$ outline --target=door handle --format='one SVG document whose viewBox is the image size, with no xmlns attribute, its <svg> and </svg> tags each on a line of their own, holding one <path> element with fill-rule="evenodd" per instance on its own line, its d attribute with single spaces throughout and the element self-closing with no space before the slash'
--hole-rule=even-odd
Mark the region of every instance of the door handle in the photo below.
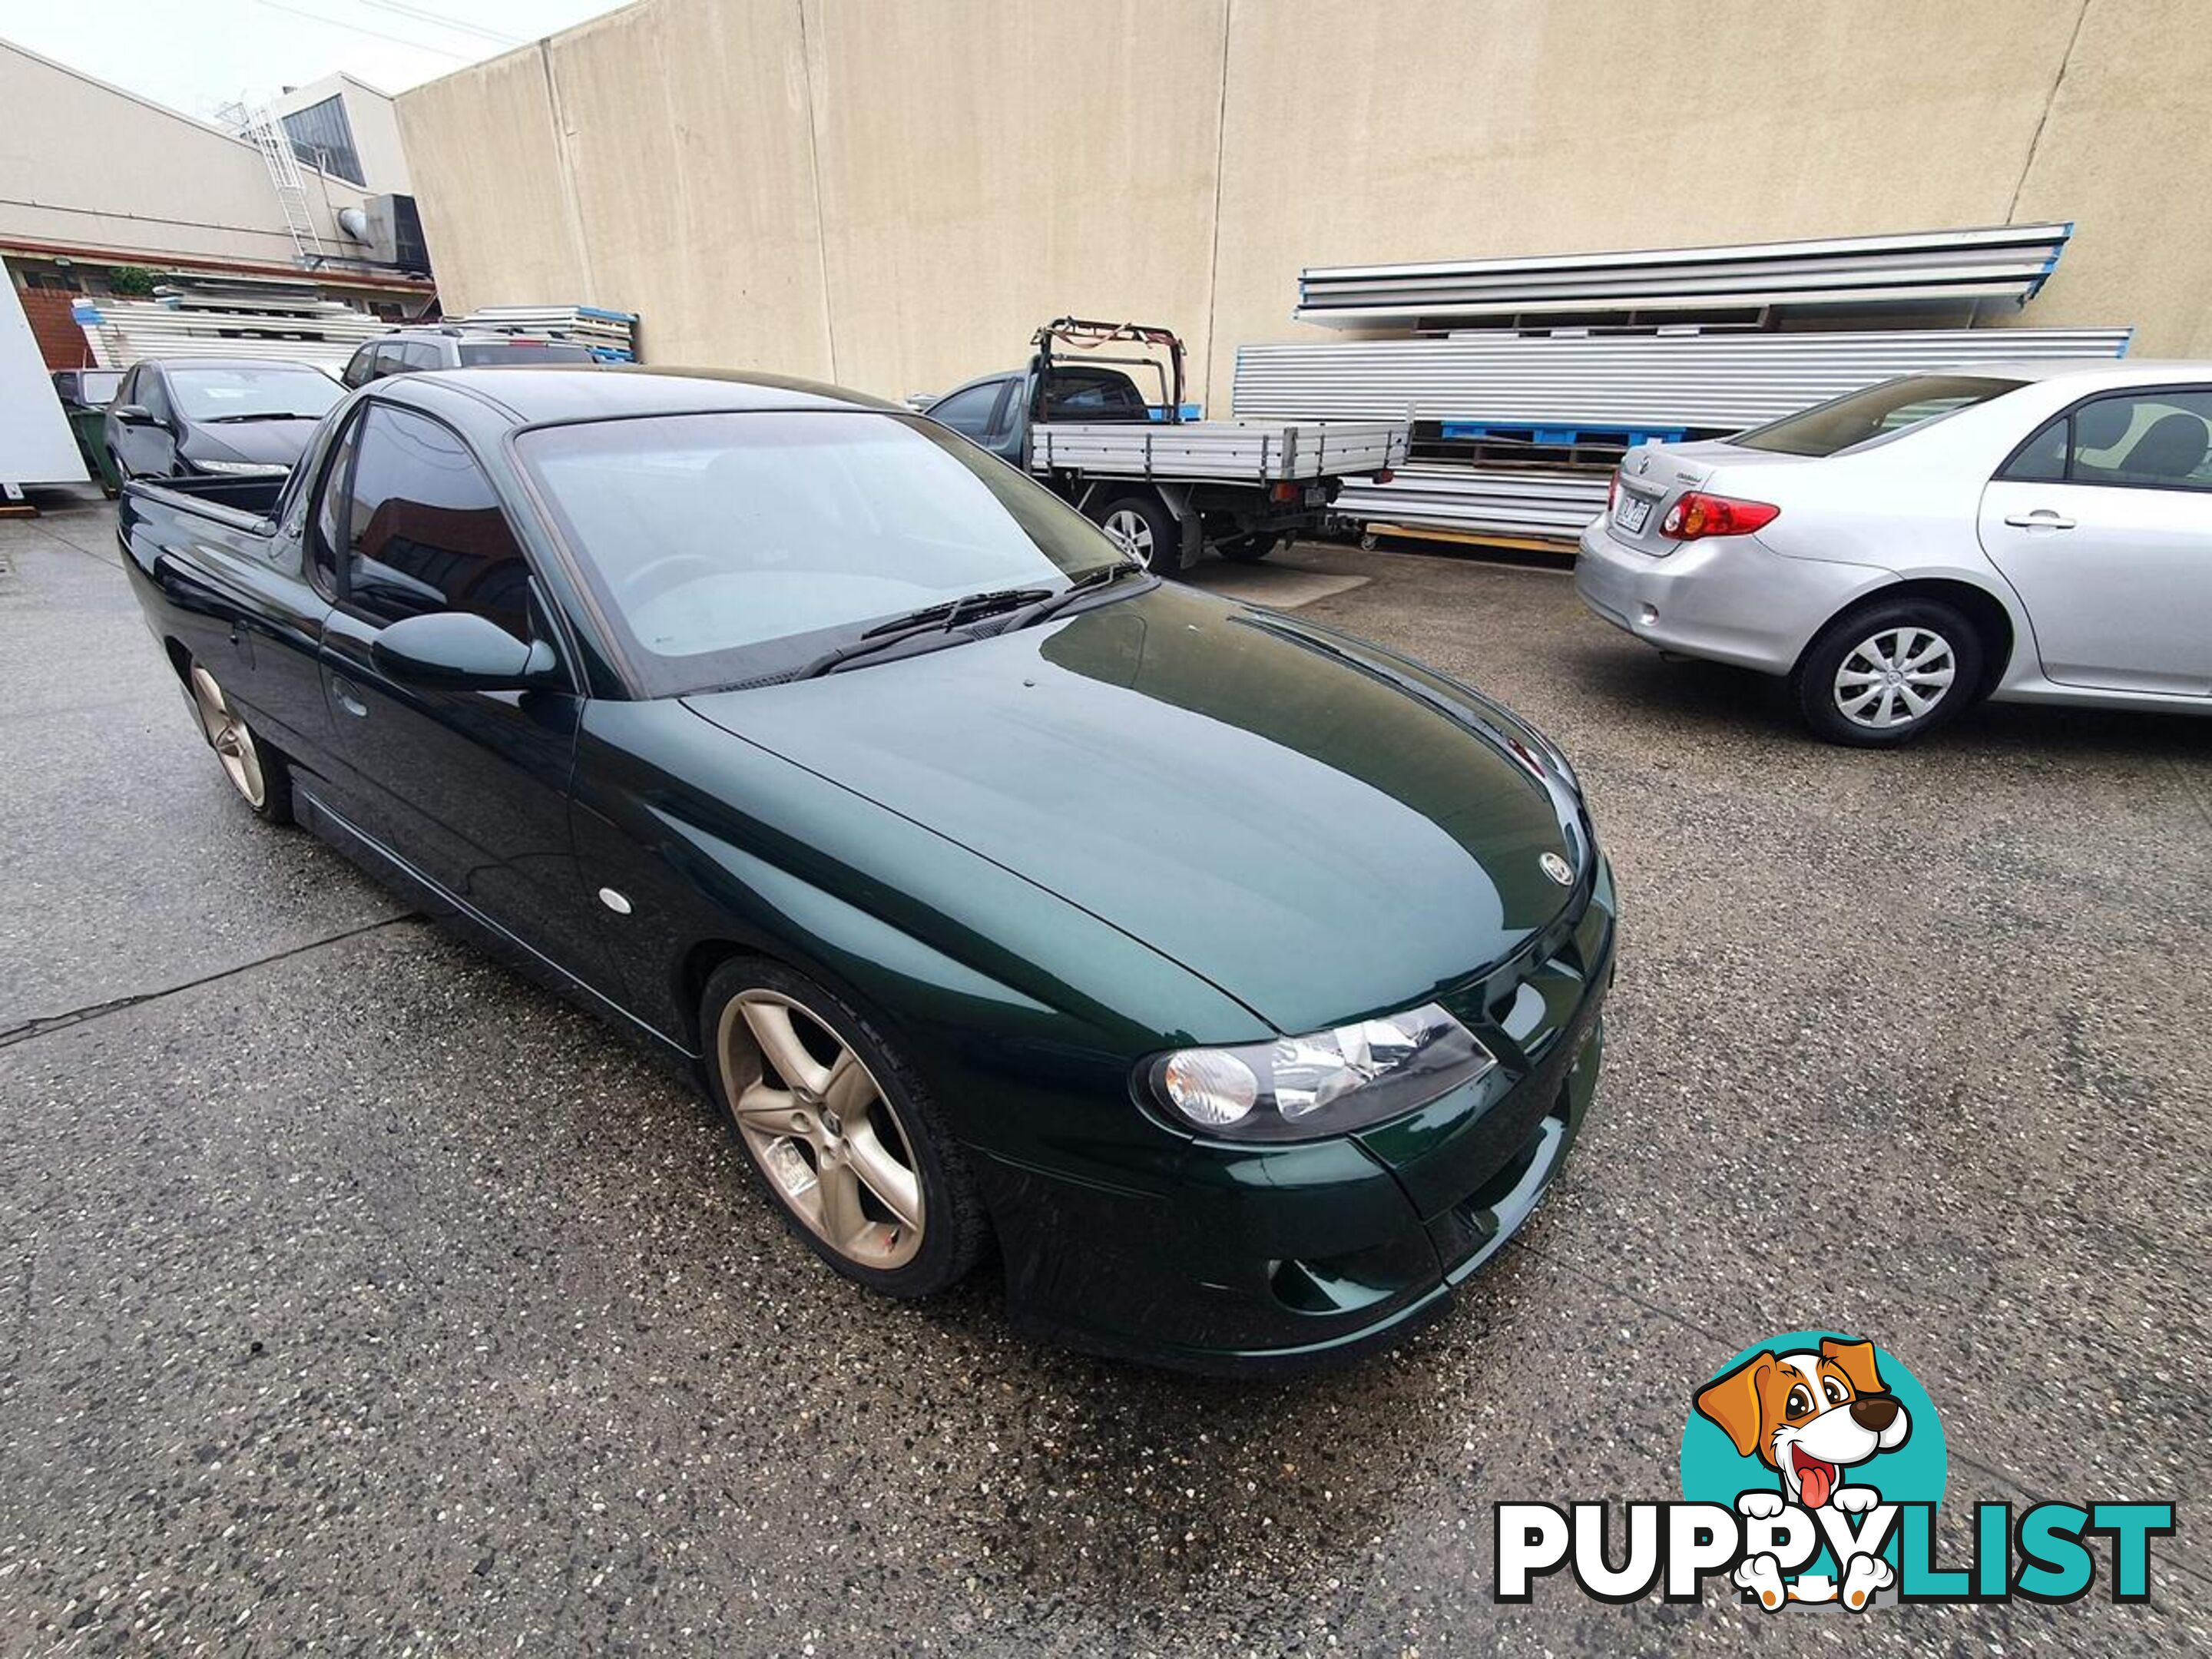
<svg viewBox="0 0 2212 1659">
<path fill-rule="evenodd" d="M 334 675 L 332 680 L 332 692 L 340 707 L 349 714 L 356 717 L 365 717 L 368 712 L 368 706 L 360 697 L 356 689 L 344 678 Z"/>
<path fill-rule="evenodd" d="M 2034 509 L 2027 514 L 2005 516 L 2004 522 L 2008 526 L 2027 529 L 2068 530 L 2075 527 L 2075 520 L 2063 516 L 2051 509 Z"/>
</svg>

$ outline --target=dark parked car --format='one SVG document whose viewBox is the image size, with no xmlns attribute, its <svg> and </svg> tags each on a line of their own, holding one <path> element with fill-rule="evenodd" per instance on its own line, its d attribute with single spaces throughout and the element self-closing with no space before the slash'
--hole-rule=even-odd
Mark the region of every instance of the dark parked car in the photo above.
<svg viewBox="0 0 2212 1659">
<path fill-rule="evenodd" d="M 208 357 L 142 360 L 131 368 L 106 412 L 104 441 L 122 478 L 207 476 L 275 476 L 290 470 L 321 419 L 343 393 L 331 375 L 306 362 Z"/>
<path fill-rule="evenodd" d="M 343 386 L 355 389 L 370 381 L 396 374 L 454 368 L 561 364 L 580 366 L 595 362 L 590 350 L 580 344 L 450 326 L 432 326 L 395 331 L 357 349 L 340 376 Z"/>
<path fill-rule="evenodd" d="M 925 417 L 830 387 L 760 378 L 489 370 L 380 380 L 334 413 L 290 479 L 130 486 L 120 514 L 131 578 L 223 769 L 263 817 L 296 817 L 427 906 L 691 1069 L 720 1105 L 792 1229 L 840 1273 L 896 1297 L 941 1291 L 998 1248 L 1016 1320 L 1102 1351 L 1202 1369 L 1294 1368 L 1389 1340 L 1434 1315 L 1524 1218 L 1559 1164 L 1595 1091 L 1614 939 L 1613 883 L 1568 763 L 1529 726 L 1441 673 L 1329 629 L 1164 582 L 1051 494 Z"/>
</svg>

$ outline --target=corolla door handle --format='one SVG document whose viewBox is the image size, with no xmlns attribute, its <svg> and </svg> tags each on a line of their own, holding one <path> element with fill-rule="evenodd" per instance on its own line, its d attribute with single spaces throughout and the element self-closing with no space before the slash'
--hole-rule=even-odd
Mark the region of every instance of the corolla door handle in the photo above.
<svg viewBox="0 0 2212 1659">
<path fill-rule="evenodd" d="M 2008 515 L 2003 521 L 2008 526 L 2031 530 L 2067 530 L 2075 527 L 2075 520 L 2063 516 L 2051 509 L 2043 508 L 2020 514 Z"/>
<path fill-rule="evenodd" d="M 369 709 L 350 682 L 341 677 L 334 677 L 332 682 L 333 695 L 341 708 L 349 715 L 365 718 Z"/>
</svg>

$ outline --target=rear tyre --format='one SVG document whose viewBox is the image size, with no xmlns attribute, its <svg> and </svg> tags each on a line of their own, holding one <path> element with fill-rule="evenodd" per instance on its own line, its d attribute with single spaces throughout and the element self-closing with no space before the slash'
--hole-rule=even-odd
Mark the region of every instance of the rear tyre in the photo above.
<svg viewBox="0 0 2212 1659">
<path fill-rule="evenodd" d="M 991 1242 L 988 1217 L 959 1145 L 945 1127 L 920 1080 L 873 1024 L 835 994 L 790 969 L 764 958 L 738 957 L 718 969 L 703 992 L 701 1015 L 712 1091 L 762 1183 L 794 1233 L 840 1274 L 902 1300 L 924 1297 L 950 1288 L 978 1264 Z"/>
<path fill-rule="evenodd" d="M 1216 544 L 1221 557 L 1229 562 L 1245 564 L 1256 563 L 1267 558 L 1282 545 L 1286 538 L 1278 532 L 1249 534 L 1227 538 Z"/>
<path fill-rule="evenodd" d="M 1158 574 L 1170 575 L 1181 569 L 1181 526 L 1158 496 L 1147 494 L 1130 494 L 1108 501 L 1098 512 L 1097 522 L 1128 551 Z"/>
<path fill-rule="evenodd" d="M 271 824 L 283 825 L 294 822 L 289 771 L 281 754 L 256 738 L 242 713 L 233 707 L 213 675 L 204 666 L 194 663 L 187 672 L 186 686 L 205 738 L 236 791 L 255 814 Z"/>
<path fill-rule="evenodd" d="M 1911 599 L 1875 603 L 1838 619 L 1814 641 L 1792 676 L 1792 692 L 1808 726 L 1826 741 L 1849 746 L 1883 748 L 1910 742 L 1954 718 L 1978 698 L 1985 653 L 1979 635 L 1964 614 L 1942 601 Z"/>
</svg>

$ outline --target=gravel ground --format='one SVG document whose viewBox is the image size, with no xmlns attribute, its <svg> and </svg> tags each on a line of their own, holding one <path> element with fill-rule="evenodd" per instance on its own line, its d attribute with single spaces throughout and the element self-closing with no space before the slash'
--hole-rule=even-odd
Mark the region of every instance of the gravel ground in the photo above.
<svg viewBox="0 0 2212 1659">
<path fill-rule="evenodd" d="M 81 507 L 0 530 L 0 1652 L 1206 1654 L 1695 1652 L 1824 1644 L 1937 1654 L 2175 1650 L 2204 1639 L 2212 1573 L 2197 1496 L 2209 1477 L 2207 1121 L 2212 1121 L 2212 722 L 1990 708 L 1911 752 L 1867 757 L 1813 745 L 1760 679 L 1658 659 L 1583 614 L 1558 574 L 1447 559 L 1304 547 L 1278 568 L 1204 574 L 1423 655 L 1535 718 L 1577 761 L 1619 873 L 1626 925 L 1605 1084 L 1577 1155 L 1534 1222 L 1437 1329 L 1348 1375 L 1267 1387 L 1186 1381 L 1037 1349 L 1008 1334 L 988 1283 L 919 1310 L 873 1301 L 814 1264 L 757 1198 L 709 1110 L 664 1069 L 411 915 L 310 839 L 252 823 L 201 746 L 116 568 L 106 509 Z M 2181 1531 L 2155 1553 L 2153 1603 L 1762 1614 L 1725 1601 L 1609 1607 L 1547 1582 L 1526 1608 L 1491 1601 L 1489 1505 L 1501 1499 L 1668 1498 L 1691 1387 L 1744 1344 L 1805 1325 L 1852 1330 L 1904 1357 L 1942 1408 L 1952 1461 L 1945 1547 L 1963 1553 L 1962 1506 L 1979 1498 L 2176 1501 Z"/>
</svg>

